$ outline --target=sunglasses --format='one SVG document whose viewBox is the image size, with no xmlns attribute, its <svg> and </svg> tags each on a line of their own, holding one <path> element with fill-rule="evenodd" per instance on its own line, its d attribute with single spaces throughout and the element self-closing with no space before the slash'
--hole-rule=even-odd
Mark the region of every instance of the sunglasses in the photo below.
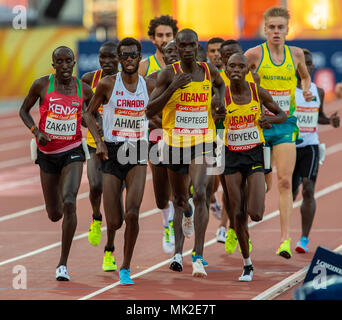
<svg viewBox="0 0 342 320">
<path fill-rule="evenodd" d="M 129 56 L 130 57 L 133 59 L 135 59 L 139 57 L 140 53 L 139 51 L 134 51 L 130 52 L 123 52 L 118 54 L 120 55 L 118 55 L 120 59 L 127 60 Z"/>
</svg>

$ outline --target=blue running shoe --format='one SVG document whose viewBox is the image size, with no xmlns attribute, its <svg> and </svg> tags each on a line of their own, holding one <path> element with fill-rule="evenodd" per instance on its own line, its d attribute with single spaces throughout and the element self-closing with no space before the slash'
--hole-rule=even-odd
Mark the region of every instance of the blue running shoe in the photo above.
<svg viewBox="0 0 342 320">
<path fill-rule="evenodd" d="M 121 269 L 119 272 L 120 284 L 123 285 L 133 285 L 134 283 L 135 282 L 131 280 L 130 275 L 130 270 L 128 269 Z"/>
<path fill-rule="evenodd" d="M 192 261 L 193 263 L 196 262 L 197 259 L 201 259 L 203 266 L 204 267 L 208 267 L 208 262 L 205 260 L 204 259 L 201 255 L 196 255 L 196 254 L 193 250 L 192 255 Z"/>
<path fill-rule="evenodd" d="M 309 239 L 307 237 L 303 236 L 302 236 L 300 240 L 297 242 L 296 246 L 295 251 L 299 253 L 304 253 L 308 252 L 308 245 Z"/>
</svg>

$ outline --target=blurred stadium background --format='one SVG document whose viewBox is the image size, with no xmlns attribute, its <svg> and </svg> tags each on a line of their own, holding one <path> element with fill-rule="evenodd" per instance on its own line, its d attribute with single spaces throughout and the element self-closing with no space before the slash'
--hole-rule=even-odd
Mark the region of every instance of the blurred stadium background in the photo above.
<svg viewBox="0 0 342 320">
<path fill-rule="evenodd" d="M 313 81 L 326 90 L 326 100 L 334 100 L 335 83 L 342 81 L 342 0 L 218 0 L 214 1 L 202 0 L 0 0 L 0 111 L 10 107 L 19 107 L 20 101 L 27 93 L 34 80 L 53 71 L 51 64 L 51 53 L 59 44 L 71 47 L 77 55 L 77 67 L 74 74 L 80 76 L 84 73 L 99 67 L 97 53 L 101 43 L 110 39 L 117 40 L 127 36 L 132 36 L 142 41 L 144 56 L 154 53 L 155 49 L 147 35 L 147 29 L 150 19 L 163 14 L 169 14 L 178 20 L 179 30 L 186 27 L 196 30 L 203 45 L 212 37 L 240 40 L 245 50 L 263 41 L 263 12 L 268 8 L 274 6 L 284 6 L 289 9 L 291 16 L 288 43 L 307 48 L 313 52 L 316 70 Z"/>
</svg>

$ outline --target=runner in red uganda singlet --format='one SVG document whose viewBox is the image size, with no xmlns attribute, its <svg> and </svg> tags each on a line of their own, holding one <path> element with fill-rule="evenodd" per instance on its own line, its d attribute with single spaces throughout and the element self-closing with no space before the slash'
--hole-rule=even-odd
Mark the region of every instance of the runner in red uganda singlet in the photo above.
<svg viewBox="0 0 342 320">
<path fill-rule="evenodd" d="M 77 147 L 81 144 L 82 135 L 81 128 L 81 115 L 83 100 L 83 87 L 80 79 L 73 77 L 77 87 L 77 94 L 73 96 L 59 93 L 56 89 L 56 78 L 54 73 L 49 76 L 49 81 L 45 97 L 43 102 L 40 106 L 40 115 L 39 130 L 49 135 L 52 140 L 44 146 L 37 144 L 40 151 L 47 154 L 54 154 L 67 151 Z"/>
</svg>

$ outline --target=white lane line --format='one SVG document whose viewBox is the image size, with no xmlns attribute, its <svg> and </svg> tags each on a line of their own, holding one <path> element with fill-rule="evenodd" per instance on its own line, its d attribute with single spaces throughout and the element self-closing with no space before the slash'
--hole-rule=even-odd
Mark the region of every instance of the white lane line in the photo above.
<svg viewBox="0 0 342 320">
<path fill-rule="evenodd" d="M 27 185 L 41 181 L 39 176 L 35 176 L 33 177 L 27 178 L 23 180 L 11 182 L 10 183 L 2 184 L 0 186 L 0 191 L 8 190 L 9 189 L 18 187 Z"/>
<path fill-rule="evenodd" d="M 171 259 L 167 259 L 150 267 L 147 269 L 131 276 L 132 279 L 139 277 L 155 270 L 169 263 Z M 121 282 L 116 282 L 112 284 L 87 295 L 83 297 L 79 298 L 79 300 L 86 300 L 94 297 L 119 285 Z M 316 199 L 331 192 L 335 191 L 342 188 L 342 181 L 337 183 L 319 191 L 315 195 Z M 279 215 L 279 210 L 277 210 L 265 216 L 264 216 L 263 220 L 259 222 L 252 222 L 248 224 L 248 227 L 251 228 L 258 224 L 262 223 L 275 217 Z M 217 242 L 215 238 L 208 241 L 204 245 L 205 247 L 209 246 Z M 303 201 L 297 201 L 294 203 L 294 207 L 298 207 Z M 183 254 L 184 257 L 192 253 L 192 249 Z"/>
<path fill-rule="evenodd" d="M 2 266 L 22 259 L 35 255 L 60 246 L 61 242 L 60 241 L 49 245 L 48 245 L 38 249 L 16 257 L 2 261 L 0 262 L 0 266 Z M 156 208 L 152 209 L 140 214 L 139 219 L 145 218 L 155 214 L 159 212 L 160 210 Z M 88 236 L 88 232 L 85 232 L 74 237 L 73 240 L 77 240 L 85 238 Z M 101 230 L 102 232 L 108 229 L 106 227 L 102 227 Z"/>
<path fill-rule="evenodd" d="M 308 265 L 295 273 L 261 293 L 253 298 L 252 300 L 272 300 L 284 293 L 304 280 L 306 274 L 310 266 L 311 265 Z M 342 245 L 337 248 L 332 251 L 342 254 Z"/>
</svg>

